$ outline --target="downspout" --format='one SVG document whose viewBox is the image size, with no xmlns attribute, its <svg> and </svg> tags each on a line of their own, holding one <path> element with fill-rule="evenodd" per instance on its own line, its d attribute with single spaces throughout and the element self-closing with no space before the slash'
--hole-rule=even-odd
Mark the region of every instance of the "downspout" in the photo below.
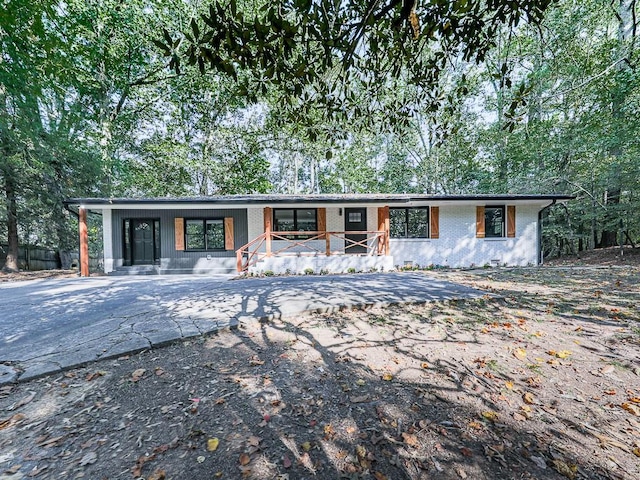
<svg viewBox="0 0 640 480">
<path fill-rule="evenodd" d="M 543 213 L 549 208 L 553 206 L 557 203 L 557 199 L 553 199 L 552 203 L 549 204 L 542 208 L 538 213 L 538 225 L 537 229 L 538 241 L 538 266 L 543 265 L 543 260 L 544 260 L 543 256 L 542 245 L 542 229 Z"/>
</svg>

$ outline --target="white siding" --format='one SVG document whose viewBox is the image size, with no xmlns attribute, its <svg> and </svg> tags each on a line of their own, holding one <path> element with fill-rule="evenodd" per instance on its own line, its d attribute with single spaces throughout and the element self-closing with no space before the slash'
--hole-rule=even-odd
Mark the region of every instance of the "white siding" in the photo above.
<svg viewBox="0 0 640 480">
<path fill-rule="evenodd" d="M 112 230 L 113 232 L 112 219 L 112 210 L 108 209 L 104 209 L 102 212 L 103 232 L 103 245 L 104 267 L 104 272 L 107 273 L 114 271 L 113 244 L 113 237 Z"/>
</svg>

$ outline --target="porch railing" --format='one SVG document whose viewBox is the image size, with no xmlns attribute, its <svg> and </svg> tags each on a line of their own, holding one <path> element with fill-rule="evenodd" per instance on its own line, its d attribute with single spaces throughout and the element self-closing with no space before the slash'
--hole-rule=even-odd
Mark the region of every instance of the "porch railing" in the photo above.
<svg viewBox="0 0 640 480">
<path fill-rule="evenodd" d="M 236 251 L 237 271 L 244 272 L 263 259 L 268 257 L 289 256 L 327 256 L 349 254 L 353 253 L 370 256 L 388 255 L 388 243 L 385 231 L 289 231 L 287 232 L 266 232 L 258 236 Z M 335 249 L 335 242 L 332 249 L 331 239 L 338 239 L 345 243 L 340 242 L 341 248 Z M 324 246 L 318 242 L 323 240 Z"/>
</svg>

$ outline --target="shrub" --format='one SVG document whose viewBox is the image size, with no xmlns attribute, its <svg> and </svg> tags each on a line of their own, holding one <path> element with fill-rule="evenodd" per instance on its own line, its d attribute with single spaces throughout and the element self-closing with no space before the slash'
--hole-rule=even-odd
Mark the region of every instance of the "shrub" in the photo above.
<svg viewBox="0 0 640 480">
<path fill-rule="evenodd" d="M 307 275 L 312 275 L 314 274 L 314 270 L 311 268 L 307 268 L 304 270 L 304 274 Z"/>
</svg>

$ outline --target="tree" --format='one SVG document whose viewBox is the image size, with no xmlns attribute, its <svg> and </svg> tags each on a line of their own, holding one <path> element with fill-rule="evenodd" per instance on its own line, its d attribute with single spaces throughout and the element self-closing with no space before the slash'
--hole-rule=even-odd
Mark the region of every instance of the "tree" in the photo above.
<svg viewBox="0 0 640 480">
<path fill-rule="evenodd" d="M 503 24 L 513 29 L 523 20 L 538 24 L 553 0 L 483 0 L 418 2 L 414 0 L 349 0 L 345 2 L 333 0 L 284 0 L 273 2 L 238 2 L 232 0 L 212 2 L 208 11 L 190 22 L 190 29 L 176 39 L 167 29 L 156 43 L 169 60 L 170 67 L 179 72 L 184 64 L 197 65 L 202 72 L 210 69 L 229 75 L 238 82 L 238 91 L 254 101 L 269 91 L 281 97 L 283 118 L 304 122 L 314 110 L 320 110 L 329 118 L 352 119 L 358 116 L 365 126 L 370 126 L 381 114 L 389 124 L 407 125 L 407 119 L 418 109 L 435 110 L 445 102 L 438 88 L 440 77 L 452 60 L 481 61 L 493 46 L 495 34 Z M 416 88 L 398 90 L 394 97 L 385 93 L 405 84 Z"/>
</svg>

